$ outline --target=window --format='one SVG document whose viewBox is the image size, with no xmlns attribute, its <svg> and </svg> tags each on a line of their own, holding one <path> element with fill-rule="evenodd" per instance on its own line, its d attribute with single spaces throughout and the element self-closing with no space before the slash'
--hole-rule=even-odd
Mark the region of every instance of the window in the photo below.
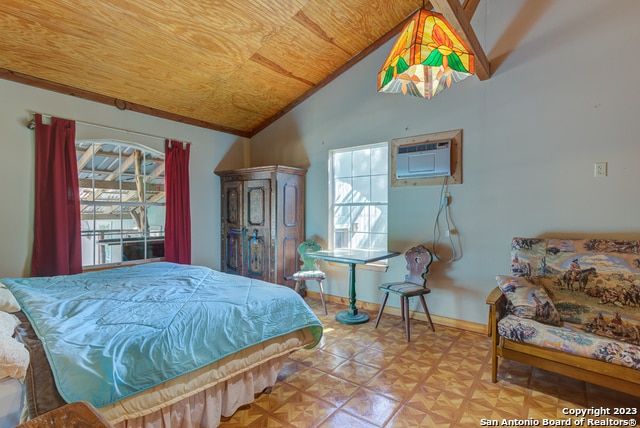
<svg viewBox="0 0 640 428">
<path fill-rule="evenodd" d="M 152 259 L 164 256 L 165 192 L 164 183 L 164 154 L 136 144 L 109 140 L 80 140 L 75 143 L 79 178 L 83 267 L 123 263 L 129 261 Z"/>
<path fill-rule="evenodd" d="M 329 156 L 330 200 L 330 245 L 334 248 L 342 248 L 387 250 L 388 196 L 388 143 L 377 144 L 330 151 Z"/>
</svg>

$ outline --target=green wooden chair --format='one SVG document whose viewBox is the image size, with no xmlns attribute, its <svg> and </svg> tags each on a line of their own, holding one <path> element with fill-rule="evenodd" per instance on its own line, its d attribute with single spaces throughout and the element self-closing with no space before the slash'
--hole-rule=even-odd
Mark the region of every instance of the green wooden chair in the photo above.
<svg viewBox="0 0 640 428">
<path fill-rule="evenodd" d="M 311 240 L 306 240 L 298 246 L 297 251 L 300 256 L 301 265 L 299 271 L 293 274 L 293 278 L 295 282 L 295 291 L 299 293 L 300 283 L 303 281 L 314 280 L 318 282 L 321 298 L 325 314 L 326 316 L 328 314 L 323 289 L 323 281 L 326 277 L 325 273 L 319 269 L 317 258 L 306 256 L 306 253 L 318 251 L 322 250 L 321 245 L 315 241 Z"/>
<path fill-rule="evenodd" d="M 381 284 L 378 288 L 385 293 L 379 311 L 377 320 L 375 326 L 377 328 L 383 313 L 384 308 L 390 293 L 400 296 L 402 318 L 405 322 L 405 331 L 407 342 L 410 342 L 409 301 L 409 297 L 419 297 L 423 308 L 433 331 L 435 331 L 424 296 L 432 291 L 426 287 L 426 276 L 433 259 L 432 253 L 423 245 L 419 245 L 408 250 L 405 254 L 405 258 L 407 262 L 407 269 L 409 272 L 405 277 L 405 281 L 401 282 L 394 282 Z"/>
</svg>

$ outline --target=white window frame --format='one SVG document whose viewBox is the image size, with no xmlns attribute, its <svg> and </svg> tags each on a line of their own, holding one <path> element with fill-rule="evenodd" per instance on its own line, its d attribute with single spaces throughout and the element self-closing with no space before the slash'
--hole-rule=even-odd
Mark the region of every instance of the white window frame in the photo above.
<svg viewBox="0 0 640 428">
<path fill-rule="evenodd" d="M 328 162 L 329 172 L 329 203 L 328 240 L 331 248 L 356 248 L 388 250 L 388 208 L 389 178 L 388 154 L 389 148 L 388 142 L 378 143 L 347 148 L 330 150 Z M 345 229 L 341 239 L 337 238 L 337 224 L 340 220 L 335 218 L 341 210 L 343 219 L 349 218 L 348 224 Z M 371 156 L 378 157 L 377 165 L 384 165 L 379 170 L 371 171 Z M 372 223 L 384 221 L 383 231 L 373 229 Z M 362 193 L 352 190 L 356 186 L 354 179 L 365 189 Z M 365 223 L 364 231 L 358 231 L 359 223 Z M 386 260 L 371 265 L 387 266 Z M 369 159 L 362 158 L 363 152 L 369 151 Z M 354 153 L 359 161 L 357 166 L 354 161 Z M 343 202 L 336 202 L 337 197 L 342 197 Z M 349 166 L 343 161 L 350 157 Z M 362 209 L 369 211 L 369 215 L 363 214 Z M 369 187 L 368 195 L 366 188 L 368 182 Z M 382 228 L 378 223 L 378 229 Z M 370 195 L 375 192 L 375 196 Z M 355 200 L 356 195 L 359 200 Z"/>
<path fill-rule="evenodd" d="M 149 245 L 157 245 L 158 241 L 164 242 L 164 221 L 165 211 L 164 168 L 165 155 L 161 152 L 137 143 L 108 139 L 85 139 L 76 141 L 76 150 L 80 188 L 80 198 L 82 231 L 83 269 L 88 270 L 116 265 L 135 264 L 164 259 L 149 252 Z M 119 212 L 119 220 L 114 218 L 106 221 L 120 223 L 120 227 L 103 229 L 96 227 L 99 220 L 95 213 L 107 207 L 119 207 L 113 210 Z M 145 230 L 127 229 L 124 224 L 133 222 L 132 218 L 124 218 L 123 213 L 134 207 L 142 207 L 144 212 L 143 218 Z M 137 182 L 136 177 L 142 177 L 144 201 L 130 199 L 126 200 L 118 199 L 127 194 L 123 183 Z M 115 153 L 109 152 L 116 158 L 110 166 L 95 164 L 94 150 L 104 146 L 116 146 Z M 125 154 L 137 149 L 143 153 L 144 160 L 141 166 L 142 170 L 140 174 L 131 171 L 130 155 Z M 125 244 L 135 242 L 142 246 L 142 257 L 131 260 L 125 260 Z M 110 193 L 105 187 L 96 187 L 96 177 L 104 177 L 107 172 L 111 172 L 103 181 L 112 183 L 115 197 L 101 199 L 99 195 Z M 163 207 L 157 214 L 161 218 L 155 222 L 162 224 L 151 230 L 149 207 Z M 155 199 L 150 197 L 149 185 L 152 181 L 156 181 L 155 188 L 162 183 L 161 192 L 155 195 Z M 152 156 L 154 166 L 161 158 L 161 165 L 153 169 L 148 166 L 147 156 Z M 106 233 L 111 239 L 100 238 Z M 92 182 L 92 187 L 86 186 L 87 182 Z M 135 193 L 129 189 L 128 194 Z"/>
</svg>

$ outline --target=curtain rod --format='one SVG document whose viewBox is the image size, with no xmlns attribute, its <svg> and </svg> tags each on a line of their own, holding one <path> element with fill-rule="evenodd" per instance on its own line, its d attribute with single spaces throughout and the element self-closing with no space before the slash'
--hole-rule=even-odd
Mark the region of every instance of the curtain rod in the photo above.
<svg viewBox="0 0 640 428">
<path fill-rule="evenodd" d="M 78 124 L 106 129 L 140 136 L 163 140 L 176 141 L 186 144 L 191 144 L 191 142 L 186 142 L 182 141 L 150 134 L 143 133 L 129 130 L 102 125 L 93 123 L 85 122 L 67 118 L 59 118 L 61 119 L 74 121 Z M 40 114 L 44 117 L 50 118 L 54 117 L 58 118 L 59 117 L 50 114 L 31 111 L 27 111 L 30 115 L 35 116 L 35 114 Z M 27 127 L 32 130 L 35 129 L 35 119 L 31 118 L 27 123 Z"/>
</svg>

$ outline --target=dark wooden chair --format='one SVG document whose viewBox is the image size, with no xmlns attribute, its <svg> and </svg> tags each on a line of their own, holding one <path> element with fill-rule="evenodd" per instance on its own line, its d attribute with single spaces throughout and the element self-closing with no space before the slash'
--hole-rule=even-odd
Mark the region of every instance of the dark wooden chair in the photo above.
<svg viewBox="0 0 640 428">
<path fill-rule="evenodd" d="M 325 314 L 326 316 L 328 314 L 323 289 L 323 282 L 326 278 L 325 273 L 319 269 L 318 262 L 315 258 L 307 256 L 306 253 L 318 251 L 322 250 L 321 245 L 315 241 L 311 240 L 306 240 L 298 246 L 297 251 L 300 256 L 301 265 L 299 271 L 293 274 L 293 278 L 295 282 L 295 291 L 299 292 L 301 281 L 316 280 L 318 283 L 321 298 Z"/>
<path fill-rule="evenodd" d="M 425 286 L 427 281 L 426 276 L 433 259 L 432 253 L 423 245 L 419 245 L 408 250 L 405 254 L 405 258 L 407 262 L 407 269 L 409 272 L 405 277 L 405 281 L 401 282 L 394 282 L 381 284 L 378 288 L 384 292 L 384 296 L 379 311 L 377 320 L 375 326 L 377 328 L 383 313 L 384 308 L 390 293 L 400 296 L 402 318 L 405 322 L 405 331 L 407 342 L 410 342 L 409 298 L 415 296 L 419 297 L 425 313 L 433 331 L 435 330 L 424 296 L 432 291 Z"/>
</svg>

